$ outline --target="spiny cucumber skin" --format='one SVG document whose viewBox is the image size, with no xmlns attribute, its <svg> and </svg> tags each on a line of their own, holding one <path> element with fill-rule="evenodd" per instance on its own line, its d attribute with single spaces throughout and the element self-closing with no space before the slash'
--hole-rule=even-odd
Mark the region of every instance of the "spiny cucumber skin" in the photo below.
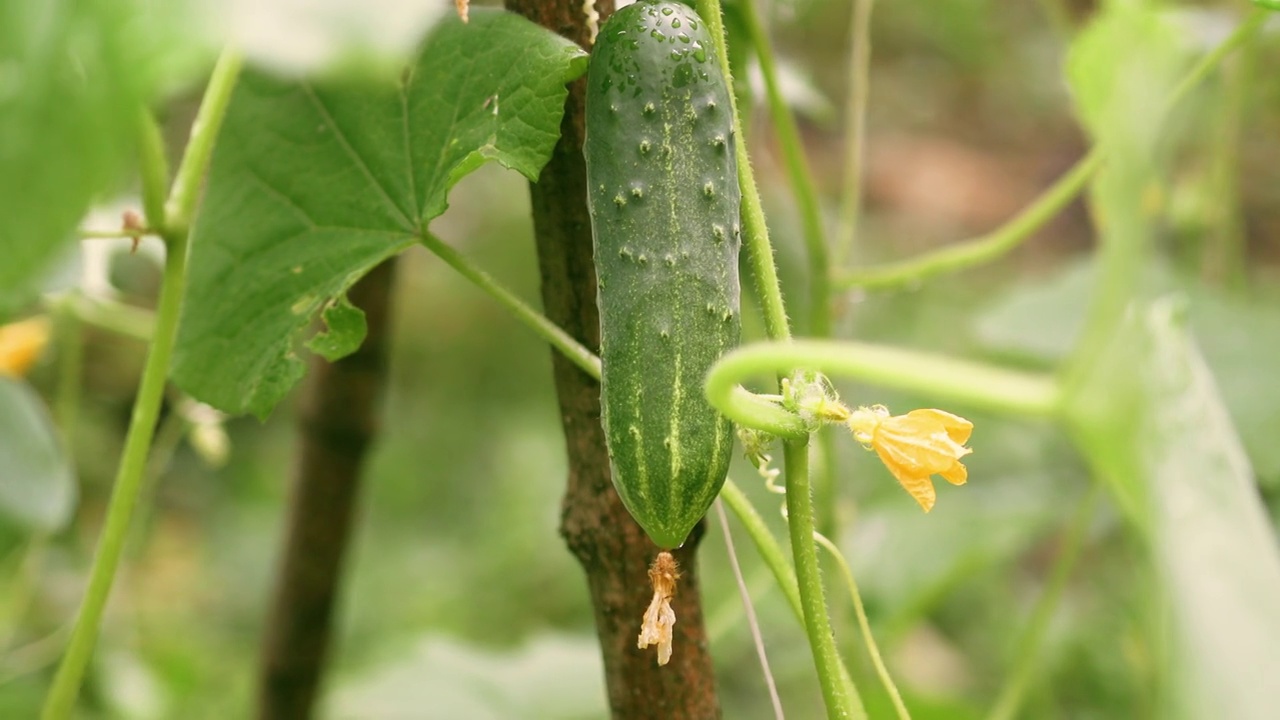
<svg viewBox="0 0 1280 720">
<path fill-rule="evenodd" d="M 739 290 L 740 204 L 729 93 L 704 22 L 688 7 L 677 3 L 643 1 L 615 12 L 599 31 L 588 76 L 585 149 L 601 318 L 602 414 L 615 485 L 627 509 L 659 547 L 679 547 L 716 497 L 726 476 L 733 446 L 732 424 L 708 404 L 703 393 L 703 381 L 711 365 L 740 341 Z"/>
</svg>

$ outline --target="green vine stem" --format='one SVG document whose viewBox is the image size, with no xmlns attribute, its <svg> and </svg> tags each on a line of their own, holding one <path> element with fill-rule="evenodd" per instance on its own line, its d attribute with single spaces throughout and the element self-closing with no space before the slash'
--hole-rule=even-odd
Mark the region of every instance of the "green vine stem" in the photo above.
<svg viewBox="0 0 1280 720">
<path fill-rule="evenodd" d="M 242 64 L 242 58 L 237 51 L 228 49 L 223 51 L 216 64 L 191 131 L 191 135 L 165 205 L 164 235 L 167 242 L 171 242 L 170 237 L 179 234 L 186 237 L 195 210 L 204 176 Z"/>
<path fill-rule="evenodd" d="M 48 307 L 53 311 L 73 316 L 79 322 L 145 342 L 149 342 L 154 331 L 155 323 L 155 311 L 143 309 L 114 300 L 105 298 L 91 298 L 78 291 L 73 291 L 49 302 Z"/>
<path fill-rule="evenodd" d="M 836 289 L 860 288 L 867 289 L 884 289 L 916 283 L 937 275 L 958 271 L 992 261 L 1008 253 L 1042 227 L 1075 199 L 1102 165 L 1104 155 L 1096 148 L 1078 162 L 1065 174 L 1027 206 L 1006 223 L 989 233 L 910 259 L 867 268 L 837 271 L 833 284 Z"/>
<path fill-rule="evenodd" d="M 736 94 L 730 93 L 739 183 L 741 192 L 741 207 L 743 243 L 748 255 L 748 262 L 755 280 L 756 290 L 761 304 L 766 334 L 770 339 L 781 341 L 790 339 L 791 333 L 780 288 L 770 240 L 758 189 L 747 150 L 741 115 L 737 107 Z M 732 86 L 720 0 L 696 0 L 696 10 L 707 24 L 723 74 L 727 82 Z"/>
<path fill-rule="evenodd" d="M 152 228 L 162 228 L 165 222 L 165 196 L 170 183 L 168 162 L 161 131 L 152 113 L 144 108 L 139 108 L 139 144 L 141 184 L 144 215 L 147 225 Z"/>
<path fill-rule="evenodd" d="M 809 266 L 809 314 L 808 335 L 820 337 L 828 336 L 831 330 L 830 263 L 818 198 L 809 166 L 794 118 L 782 94 L 772 47 L 760 19 L 753 0 L 743 0 L 736 5 L 758 60 L 764 81 L 769 111 L 780 146 L 788 176 L 799 211 Z"/>
<path fill-rule="evenodd" d="M 797 368 L 813 369 L 835 376 L 842 376 L 1008 413 L 1033 416 L 1051 416 L 1058 410 L 1059 390 L 1052 376 L 1028 373 L 917 351 L 849 341 L 804 340 L 790 343 L 757 343 L 743 346 L 723 356 L 708 374 L 705 390 L 710 402 L 732 420 L 745 426 L 789 438 L 800 435 L 792 428 L 805 425 L 804 421 L 764 397 L 747 392 L 739 383 L 752 376 L 791 371 Z"/>
<path fill-rule="evenodd" d="M 179 310 L 185 289 L 189 225 L 212 148 L 242 64 L 237 53 L 226 50 L 217 61 L 192 130 L 192 136 L 166 205 L 163 235 L 166 243 L 166 257 L 155 330 L 134 407 L 124 449 L 85 595 L 66 651 L 47 696 L 42 716 L 46 720 L 64 720 L 72 715 L 79 689 L 96 642 L 102 617 L 120 560 L 144 478 L 147 459 L 156 427 L 178 325 Z M 143 169 L 143 180 L 151 183 L 166 175 L 158 168 Z M 156 192 L 156 188 L 144 189 L 144 198 Z M 153 162 L 155 158 L 144 152 L 143 161 Z"/>
<path fill-rule="evenodd" d="M 866 718 L 866 712 L 856 691 L 844 682 L 840 675 L 841 660 L 838 653 L 825 600 L 820 567 L 817 559 L 809 478 L 808 438 L 784 441 L 784 458 L 786 466 L 786 503 L 790 537 L 806 630 L 829 718 Z"/>
<path fill-rule="evenodd" d="M 55 417 L 64 444 L 69 452 L 74 452 L 81 398 L 84 355 L 84 329 L 81 319 L 71 306 L 72 298 L 79 296 L 79 292 L 74 290 L 54 301 L 53 306 L 55 317 L 57 337 L 57 384 L 55 400 Z"/>
<path fill-rule="evenodd" d="M 1024 209 L 1003 225 L 991 232 L 918 257 L 870 268 L 837 271 L 832 284 L 836 290 L 853 288 L 878 289 L 897 287 L 920 282 L 932 276 L 961 270 L 991 261 L 1014 249 L 1064 208 L 1081 192 L 1105 161 L 1102 151 L 1095 148 Z M 1170 109 L 1182 100 L 1197 86 L 1230 54 L 1253 37 L 1263 25 L 1267 16 L 1267 10 L 1254 8 L 1225 41 L 1202 57 L 1182 79 L 1171 93 L 1167 102 Z"/>
<path fill-rule="evenodd" d="M 487 273 L 473 264 L 460 253 L 430 233 L 423 233 L 420 239 L 426 247 L 463 276 L 503 305 L 537 334 L 590 376 L 598 380 L 601 374 L 601 361 L 597 356 L 563 330 L 511 292 L 499 284 Z"/>
<path fill-rule="evenodd" d="M 821 533 L 815 533 L 814 539 L 829 552 L 840 568 L 848 589 L 865 645 L 876 672 L 893 705 L 900 720 L 910 720 L 910 714 L 883 660 L 871 630 L 859 590 L 850 566 L 836 545 Z"/>
<path fill-rule="evenodd" d="M 1010 675 L 1007 679 L 987 720 L 1013 720 L 1018 716 L 1022 701 L 1038 667 L 1037 657 L 1049 625 L 1066 589 L 1068 581 L 1083 548 L 1085 537 L 1100 503 L 1102 483 L 1095 481 L 1080 503 L 1064 531 L 1060 548 L 1045 588 L 1034 607 L 1028 624 L 1019 640 Z"/>
<path fill-rule="evenodd" d="M 849 70 L 849 96 L 846 105 L 846 145 L 842 194 L 832 263 L 833 267 L 843 267 L 855 250 L 861 210 L 865 159 L 866 118 L 869 94 L 871 45 L 870 24 L 873 0 L 854 0 L 851 16 Z"/>
</svg>

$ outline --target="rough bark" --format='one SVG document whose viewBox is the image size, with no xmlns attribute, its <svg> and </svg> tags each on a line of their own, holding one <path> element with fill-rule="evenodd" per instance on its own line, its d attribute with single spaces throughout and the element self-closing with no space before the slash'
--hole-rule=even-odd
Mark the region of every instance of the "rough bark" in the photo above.
<svg viewBox="0 0 1280 720">
<path fill-rule="evenodd" d="M 333 618 L 356 507 L 363 461 L 378 428 L 378 400 L 385 378 L 388 319 L 395 260 L 382 263 L 352 287 L 347 296 L 352 304 L 365 312 L 369 334 L 357 352 L 332 364 L 318 357 L 313 360 L 308 384 L 299 409 L 300 451 L 287 523 L 286 543 L 267 620 L 260 669 L 257 716 L 263 720 L 302 720 L 312 716 L 328 654 Z"/>
<path fill-rule="evenodd" d="M 607 692 L 614 719 L 694 720 L 721 716 L 702 612 L 695 557 L 701 526 L 675 555 L 683 573 L 673 607 L 677 615 L 673 657 L 667 666 L 657 667 L 654 650 L 640 651 L 636 646 L 642 615 L 652 595 L 646 572 L 658 550 L 629 515 L 613 487 L 600 417 L 599 386 L 595 381 L 554 351 L 553 368 L 569 460 L 569 476 L 563 504 L 561 534 L 587 575 L 605 667 Z M 544 308 L 549 318 L 591 349 L 599 347 L 599 322 L 584 163 L 582 155 L 584 81 L 571 85 L 560 141 L 538 182 L 530 185 Z M 587 35 L 581 0 L 506 0 L 507 8 L 585 46 Z M 613 9 L 613 0 L 597 0 L 596 9 L 604 19 Z"/>
</svg>

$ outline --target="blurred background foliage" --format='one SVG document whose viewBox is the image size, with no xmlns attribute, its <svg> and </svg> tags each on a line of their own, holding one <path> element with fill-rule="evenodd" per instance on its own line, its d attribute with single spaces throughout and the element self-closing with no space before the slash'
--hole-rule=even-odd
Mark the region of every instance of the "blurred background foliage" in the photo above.
<svg viewBox="0 0 1280 720">
<path fill-rule="evenodd" d="M 546 346 L 496 304 L 419 247 L 405 254 L 395 298 L 395 332 L 382 435 L 368 469 L 326 707 L 331 718 L 591 718 L 605 715 L 602 677 L 583 577 L 556 534 L 566 466 Z M 1020 209 L 1087 149 L 1063 78 L 1064 48 L 1091 8 L 1081 0 L 878 2 L 874 16 L 865 213 L 855 264 L 901 259 L 989 229 Z M 1060 429 L 954 407 L 976 423 L 967 488 L 943 487 L 937 510 L 925 517 L 868 453 L 841 437 L 837 514 L 880 644 L 917 720 L 983 718 L 1009 672 L 1017 638 L 1046 579 L 1065 525 L 1091 484 L 1089 471 Z M 91 718 L 227 718 L 247 715 L 296 441 L 292 408 L 284 404 L 265 422 L 240 417 L 225 424 L 230 450 L 224 463 L 185 440 L 175 395 L 153 464 L 153 508 L 144 512 L 112 600 L 83 703 Z M 1183 107 L 1171 171 L 1148 191 L 1162 262 L 1146 269 L 1150 282 L 1188 295 L 1193 326 L 1243 440 L 1274 523 L 1280 515 L 1280 382 L 1275 373 L 1280 335 L 1280 73 L 1280 42 L 1273 27 L 1206 81 Z M 1094 234 L 1086 205 L 1077 202 L 1024 246 L 998 262 L 901 291 L 853 294 L 840 307 L 838 335 L 1045 369 L 1060 363 L 1081 328 L 1092 278 Z M 69 528 L 43 536 L 0 514 L 0 718 L 34 718 L 78 604 L 141 368 L 145 346 L 135 338 L 85 326 L 86 361 L 72 446 L 81 497 Z M 1022 718 L 1157 718 L 1158 670 L 1149 632 L 1159 613 L 1147 592 L 1148 562 L 1118 511 L 1106 503 L 1087 529 L 1083 555 L 1054 617 Z M 383 0 L 381 21 L 341 0 L 319 3 L 238 3 L 199 11 L 226 22 L 215 31 L 244 41 L 253 57 L 295 68 L 347 57 L 377 65 L 447 7 Z M 828 0 L 785 0 L 764 6 L 831 224 L 839 206 L 850 4 Z M 526 183 L 516 174 L 488 166 L 462 182 L 432 229 L 525 298 L 538 297 Z M 718 528 L 703 543 L 704 594 L 726 718 L 767 718 L 768 701 Z M 786 709 L 796 719 L 823 713 L 808 647 L 785 602 L 747 543 L 737 542 Z M 752 112 L 752 146 L 792 316 L 804 314 L 805 264 L 797 217 L 764 112 Z M 160 275 L 154 256 L 105 241 L 88 241 L 110 257 L 108 279 L 129 305 L 150 308 Z M 1191 48 L 1201 52 L 1221 40 L 1242 11 L 1242 3 L 1172 3 Z M 874 718 L 886 713 L 839 585 L 830 585 L 837 630 Z M 166 78 L 185 91 L 160 110 L 175 144 L 184 138 L 198 87 Z M 910 409 L 930 400 L 842 383 L 846 402 Z M 780 505 L 743 461 L 732 472 L 781 535 Z M 57 339 L 29 379 L 52 406 L 59 396 Z M 362 47 L 337 36 L 356 14 Z M 84 221 L 110 227 L 111 210 Z M 199 43 L 182 60 L 198 68 Z M 127 193 L 115 205 L 138 205 Z"/>
</svg>

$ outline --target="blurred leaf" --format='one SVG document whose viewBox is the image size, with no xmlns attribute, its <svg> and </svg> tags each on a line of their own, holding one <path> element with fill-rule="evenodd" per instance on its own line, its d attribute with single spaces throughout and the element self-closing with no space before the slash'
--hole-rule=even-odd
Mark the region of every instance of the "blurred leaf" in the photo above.
<svg viewBox="0 0 1280 720">
<path fill-rule="evenodd" d="M 490 720 L 508 720 L 512 718 L 553 718 L 557 720 L 574 720 L 603 717 L 606 710 L 599 645 L 592 638 L 548 635 L 536 639 L 514 652 L 485 651 L 439 635 L 423 639 L 413 655 L 339 686 L 327 703 L 331 720 L 354 720 L 368 718 L 398 718 Z"/>
<path fill-rule="evenodd" d="M 1190 325 L 1219 384 L 1220 389 L 1260 481 L 1271 487 L 1280 481 L 1280 413 L 1280 383 L 1275 383 L 1274 358 L 1280 354 L 1280 307 L 1253 302 L 1193 282 L 1181 281 L 1155 262 L 1144 269 L 1143 285 L 1161 290 L 1184 292 L 1190 299 Z M 988 350 L 1046 365 L 1054 365 L 1065 358 L 1080 336 L 1085 318 L 1085 305 L 1094 285 L 1095 266 L 1090 262 L 1072 264 L 1055 276 L 1017 286 L 978 316 L 974 333 Z"/>
<path fill-rule="evenodd" d="M 1207 367 L 1187 331 L 1181 303 L 1165 298 L 1135 315 L 1083 380 L 1068 404 L 1068 419 L 1095 469 L 1130 500 L 1126 503 L 1149 540 L 1173 610 L 1175 672 L 1170 707 L 1186 718 L 1227 717 L 1242 720 L 1270 718 L 1280 703 L 1280 687 L 1269 681 L 1280 673 L 1280 553 L 1253 481 L 1252 471 Z"/>
<path fill-rule="evenodd" d="M 297 347 L 317 311 L 342 293 L 374 265 L 414 244 L 429 221 L 445 211 L 447 191 L 464 175 L 492 159 L 535 180 L 558 138 L 567 82 L 586 72 L 586 56 L 579 47 L 514 14 L 478 10 L 467 25 L 453 18 L 440 24 L 424 43 L 421 54 L 395 85 L 288 82 L 257 73 L 245 74 L 237 88 L 213 159 L 206 198 L 194 231 L 191 280 L 175 354 L 174 380 L 195 397 L 226 412 L 266 415 L 305 372 Z M 354 349 L 361 338 L 348 334 L 335 350 Z"/>
<path fill-rule="evenodd" d="M 1136 153 L 1145 157 L 1154 145 L 1182 57 L 1175 27 L 1167 18 L 1153 11 L 1149 4 L 1141 1 L 1111 0 L 1071 44 L 1067 64 L 1067 74 L 1081 122 L 1097 142 L 1111 152 Z"/>
<path fill-rule="evenodd" d="M 135 118 L 144 96 L 139 58 L 127 36 L 131 3 L 96 0 L 8 0 L 0 4 L 0 169 L 0 218 L 0 316 L 29 299 L 38 285 L 39 277 L 73 238 L 76 224 L 93 198 L 117 179 L 131 146 Z"/>
<path fill-rule="evenodd" d="M 27 384 L 0 376 L 0 512 L 32 530 L 47 533 L 61 529 L 69 520 L 76 501 L 77 491 L 73 469 L 41 400 Z"/>
</svg>

